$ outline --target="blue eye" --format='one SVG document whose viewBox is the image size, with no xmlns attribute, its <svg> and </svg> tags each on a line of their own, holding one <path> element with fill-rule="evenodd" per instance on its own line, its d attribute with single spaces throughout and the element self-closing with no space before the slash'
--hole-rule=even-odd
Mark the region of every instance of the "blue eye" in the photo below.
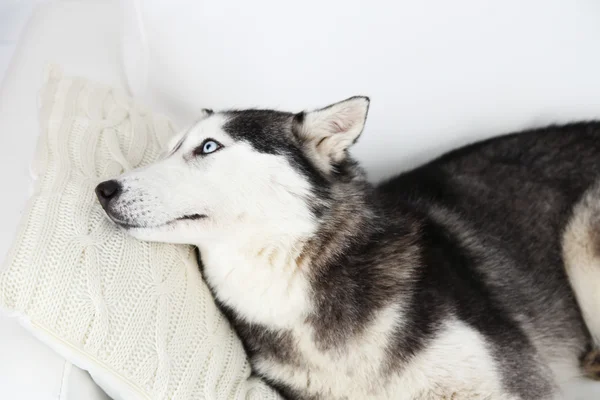
<svg viewBox="0 0 600 400">
<path fill-rule="evenodd" d="M 214 152 L 218 150 L 222 147 L 222 145 L 216 141 L 211 139 L 207 139 L 198 147 L 194 150 L 194 154 L 197 155 L 206 155 Z"/>
<path fill-rule="evenodd" d="M 216 150 L 218 146 L 216 142 L 212 141 L 209 141 L 205 143 L 203 147 L 203 153 L 211 153 Z"/>
</svg>

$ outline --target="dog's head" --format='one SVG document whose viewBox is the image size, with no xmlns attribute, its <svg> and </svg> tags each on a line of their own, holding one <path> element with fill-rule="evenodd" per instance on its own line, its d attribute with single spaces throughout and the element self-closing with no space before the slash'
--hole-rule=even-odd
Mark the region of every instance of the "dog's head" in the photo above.
<svg viewBox="0 0 600 400">
<path fill-rule="evenodd" d="M 347 150 L 362 133 L 370 101 L 365 97 L 354 97 L 319 110 L 295 114 L 269 110 L 252 110 L 216 112 L 205 110 L 192 128 L 174 138 L 165 157 L 150 165 L 127 173 L 114 180 L 103 182 L 95 189 L 100 203 L 110 218 L 137 238 L 154 241 L 195 244 L 207 238 L 235 237 L 239 235 L 306 235 L 314 232 L 320 219 L 327 209 L 330 190 L 339 182 L 365 178 L 348 155 Z"/>
</svg>

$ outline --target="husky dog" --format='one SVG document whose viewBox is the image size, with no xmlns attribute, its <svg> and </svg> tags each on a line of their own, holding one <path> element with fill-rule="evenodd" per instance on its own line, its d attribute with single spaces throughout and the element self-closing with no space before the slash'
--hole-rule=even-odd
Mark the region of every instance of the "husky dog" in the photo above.
<svg viewBox="0 0 600 400">
<path fill-rule="evenodd" d="M 270 110 L 204 111 L 193 127 L 175 138 L 165 159 L 100 184 L 95 191 L 109 218 L 141 240 L 191 244 L 198 247 L 205 280 L 242 339 L 254 371 L 290 399 L 522 399 L 527 400 L 560 398 L 559 384 L 577 375 L 597 373 L 600 359 L 593 351 L 600 334 L 600 122 L 578 123 L 527 131 L 468 145 L 374 187 L 347 151 L 362 133 L 370 103 L 367 97 L 354 97 L 322 109 L 296 114 Z"/>
</svg>

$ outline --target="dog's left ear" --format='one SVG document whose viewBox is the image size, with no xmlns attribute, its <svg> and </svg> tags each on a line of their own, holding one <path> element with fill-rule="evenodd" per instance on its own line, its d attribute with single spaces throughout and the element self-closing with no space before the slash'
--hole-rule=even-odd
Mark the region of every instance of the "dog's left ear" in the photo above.
<svg viewBox="0 0 600 400">
<path fill-rule="evenodd" d="M 348 148 L 355 143 L 362 132 L 365 124 L 370 102 L 368 97 L 356 96 L 321 109 L 309 112 L 302 112 L 295 115 L 293 123 L 293 131 L 304 145 L 309 154 L 320 167 L 329 172 L 333 165 L 344 160 L 347 155 Z"/>
</svg>

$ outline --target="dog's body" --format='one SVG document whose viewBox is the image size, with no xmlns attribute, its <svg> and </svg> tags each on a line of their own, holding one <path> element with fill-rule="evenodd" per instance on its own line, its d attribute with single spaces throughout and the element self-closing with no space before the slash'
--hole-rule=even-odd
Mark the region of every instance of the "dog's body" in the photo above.
<svg viewBox="0 0 600 400">
<path fill-rule="evenodd" d="M 362 131 L 369 101 L 357 97 L 311 113 L 292 114 L 269 111 L 205 113 L 198 124 L 180 137 L 166 160 L 99 186 L 98 197 L 111 218 L 141 239 L 196 244 L 201 255 L 204 277 L 238 332 L 248 352 L 254 371 L 291 399 L 558 399 L 558 384 L 581 373 L 581 359 L 600 337 L 600 317 L 594 312 L 600 302 L 594 295 L 600 288 L 600 123 L 581 123 L 509 135 L 462 148 L 374 188 L 346 151 Z"/>
</svg>

